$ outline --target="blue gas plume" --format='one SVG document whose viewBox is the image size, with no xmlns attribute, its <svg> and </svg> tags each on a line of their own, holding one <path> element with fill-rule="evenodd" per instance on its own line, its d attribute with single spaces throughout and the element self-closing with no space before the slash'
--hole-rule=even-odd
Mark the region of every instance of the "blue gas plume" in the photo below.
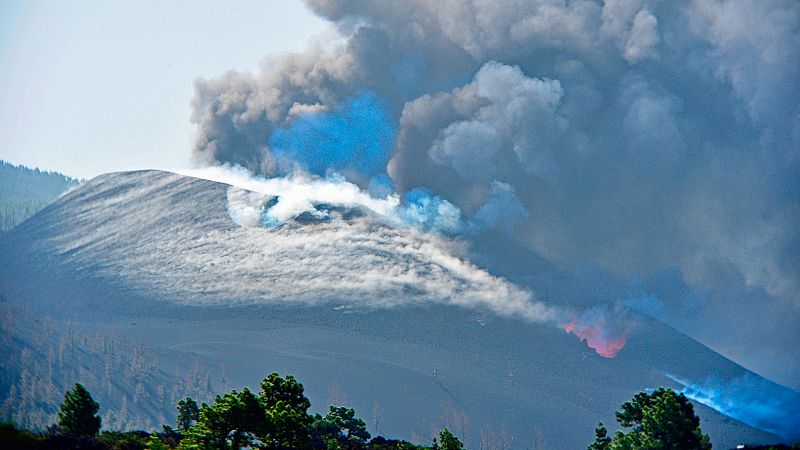
<svg viewBox="0 0 800 450">
<path fill-rule="evenodd" d="M 428 190 L 423 187 L 406 192 L 404 205 L 398 210 L 398 214 L 402 221 L 416 228 L 428 231 L 435 231 L 447 234 L 454 234 L 464 230 L 466 224 L 462 221 L 460 209 L 446 200 L 434 195 Z"/>
<path fill-rule="evenodd" d="M 354 170 L 365 176 L 373 176 L 384 172 L 391 153 L 395 135 L 395 128 L 384 101 L 375 93 L 366 91 L 360 93 L 337 105 L 328 111 L 302 113 L 286 127 L 275 129 L 270 136 L 268 144 L 277 161 L 286 160 L 297 163 L 306 170 L 314 174 L 324 176 L 330 171 L 341 171 Z"/>
<path fill-rule="evenodd" d="M 758 429 L 769 432 L 792 441 L 800 439 L 800 394 L 794 391 L 754 375 L 747 374 L 731 380 L 726 380 L 710 378 L 701 382 L 694 383 L 673 375 L 667 376 L 685 387 L 680 392 L 690 399 L 713 409 L 720 413 Z"/>
</svg>

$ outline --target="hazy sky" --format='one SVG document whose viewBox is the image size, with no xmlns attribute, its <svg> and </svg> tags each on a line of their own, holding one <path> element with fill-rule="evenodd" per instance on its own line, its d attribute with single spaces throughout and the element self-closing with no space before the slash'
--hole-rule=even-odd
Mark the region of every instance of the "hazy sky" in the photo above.
<svg viewBox="0 0 800 450">
<path fill-rule="evenodd" d="M 226 2 L 206 1 L 80 1 L 54 2 L 7 0 L 0 3 L 0 133 L 0 158 L 14 163 L 60 171 L 69 175 L 88 178 L 104 172 L 137 168 L 178 168 L 188 166 L 193 132 L 189 103 L 193 93 L 192 81 L 198 77 L 215 77 L 229 69 L 256 70 L 265 55 L 302 49 L 310 36 L 324 30 L 325 22 L 311 14 L 300 1 L 272 0 Z"/>
</svg>

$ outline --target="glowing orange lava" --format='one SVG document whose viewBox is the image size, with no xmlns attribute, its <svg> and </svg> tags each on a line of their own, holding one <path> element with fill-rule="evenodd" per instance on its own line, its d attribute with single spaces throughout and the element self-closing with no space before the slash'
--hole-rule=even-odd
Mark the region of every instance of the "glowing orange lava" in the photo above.
<svg viewBox="0 0 800 450">
<path fill-rule="evenodd" d="M 575 335 L 582 341 L 586 341 L 588 346 L 596 351 L 597 354 L 606 358 L 614 358 L 621 349 L 625 346 L 627 339 L 627 332 L 615 332 L 601 324 L 581 324 L 573 320 L 563 326 L 564 330 Z"/>
</svg>

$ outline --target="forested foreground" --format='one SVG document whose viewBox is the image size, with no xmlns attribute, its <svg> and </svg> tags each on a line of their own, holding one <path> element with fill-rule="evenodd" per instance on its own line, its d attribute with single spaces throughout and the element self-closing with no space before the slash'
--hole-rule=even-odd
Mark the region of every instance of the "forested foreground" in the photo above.
<svg viewBox="0 0 800 450">
<path fill-rule="evenodd" d="M 457 436 L 445 428 L 426 446 L 380 436 L 372 437 L 364 421 L 357 417 L 354 409 L 343 406 L 330 406 L 326 415 L 309 414 L 310 402 L 304 393 L 304 387 L 291 374 L 283 377 L 273 372 L 260 383 L 260 391 L 256 393 L 247 388 L 216 396 L 213 402 L 199 405 L 190 397 L 178 401 L 175 428 L 165 424 L 160 431 L 101 431 L 102 421 L 98 413 L 100 406 L 82 384 L 78 384 L 65 395 L 58 414 L 58 423 L 39 433 L 21 429 L 10 422 L 0 424 L 0 448 L 26 450 L 57 449 L 128 450 L 326 449 L 417 449 L 462 450 L 463 445 Z M 692 405 L 684 395 L 664 388 L 639 393 L 629 402 L 625 402 L 616 414 L 621 429 L 611 436 L 601 422 L 595 430 L 595 440 L 588 445 L 588 450 L 666 449 L 711 450 L 709 436 L 703 433 Z M 791 447 L 744 446 L 739 448 L 787 449 Z M 505 444 L 502 448 L 516 448 Z"/>
<path fill-rule="evenodd" d="M 25 220 L 50 203 L 69 188 L 78 185 L 78 180 L 56 172 L 44 171 L 23 166 L 15 166 L 0 159 L 0 232 L 8 230 Z"/>
</svg>

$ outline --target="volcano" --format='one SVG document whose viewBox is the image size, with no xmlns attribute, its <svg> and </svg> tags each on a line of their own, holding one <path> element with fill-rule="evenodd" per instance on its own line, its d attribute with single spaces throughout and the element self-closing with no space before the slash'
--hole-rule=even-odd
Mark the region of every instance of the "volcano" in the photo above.
<svg viewBox="0 0 800 450">
<path fill-rule="evenodd" d="M 613 412 L 636 392 L 661 386 L 698 391 L 696 409 L 715 446 L 726 448 L 742 442 L 781 442 L 796 422 L 797 393 L 758 376 L 652 317 L 628 313 L 635 324 L 609 354 L 599 354 L 564 329 L 592 341 L 604 332 L 561 321 L 560 313 L 574 308 L 553 298 L 543 303 L 532 297 L 521 273 L 536 270 L 536 256 L 515 257 L 513 265 L 498 254 L 506 243 L 484 241 L 475 245 L 394 223 L 367 207 L 322 203 L 279 224 L 262 220 L 263 210 L 279 203 L 277 196 L 203 179 L 161 171 L 138 171 L 103 175 L 80 185 L 0 239 L 0 280 L 6 313 L 5 360 L 0 377 L 0 400 L 8 414 L 36 424 L 52 416 L 63 387 L 79 381 L 98 394 L 106 424 L 155 427 L 174 420 L 174 400 L 187 392 L 200 398 L 230 387 L 255 386 L 268 372 L 292 373 L 305 384 L 314 409 L 323 412 L 329 403 L 352 405 L 374 433 L 426 443 L 443 425 L 458 433 L 472 449 L 492 440 L 514 448 L 582 449 L 592 440 L 596 422 L 614 423 Z M 790 400 L 772 406 L 787 420 L 747 419 L 735 406 L 719 407 L 724 391 L 715 397 L 703 385 L 733 385 Z M 45 393 L 41 402 L 14 401 L 33 374 Z"/>
</svg>

